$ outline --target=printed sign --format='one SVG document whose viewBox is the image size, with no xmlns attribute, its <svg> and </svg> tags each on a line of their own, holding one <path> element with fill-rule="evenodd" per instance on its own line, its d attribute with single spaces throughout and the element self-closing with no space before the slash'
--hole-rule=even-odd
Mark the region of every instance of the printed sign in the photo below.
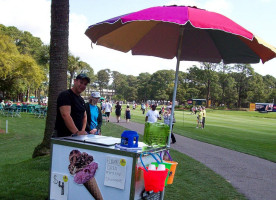
<svg viewBox="0 0 276 200">
<path fill-rule="evenodd" d="M 123 190 L 125 186 L 126 173 L 126 169 L 127 163 L 125 159 L 122 159 L 118 157 L 107 156 L 106 159 L 106 165 L 105 176 L 104 185 L 116 188 L 121 189 Z"/>
<path fill-rule="evenodd" d="M 51 194 L 50 199 L 53 200 L 67 200 L 68 192 L 68 176 L 66 175 L 56 173 L 52 173 L 51 182 Z"/>
</svg>

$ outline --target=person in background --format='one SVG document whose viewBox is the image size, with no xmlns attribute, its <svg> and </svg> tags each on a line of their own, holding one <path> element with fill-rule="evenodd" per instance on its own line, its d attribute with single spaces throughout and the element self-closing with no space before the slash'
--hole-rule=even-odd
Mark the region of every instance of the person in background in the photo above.
<svg viewBox="0 0 276 200">
<path fill-rule="evenodd" d="M 163 106 L 162 106 L 159 112 L 160 115 L 163 115 L 165 111 L 165 107 Z"/>
<path fill-rule="evenodd" d="M 103 114 L 104 106 L 105 106 L 104 99 L 101 99 L 100 102 L 100 107 Z"/>
<path fill-rule="evenodd" d="M 154 103 L 151 107 L 151 110 L 148 111 L 146 115 L 145 121 L 148 122 L 154 123 L 157 122 L 158 119 L 161 120 L 161 118 L 158 111 L 156 111 L 156 106 Z"/>
<path fill-rule="evenodd" d="M 130 121 L 131 117 L 130 112 L 130 108 L 128 104 L 125 112 L 126 123 L 128 123 Z"/>
<path fill-rule="evenodd" d="M 164 120 L 164 124 L 168 124 L 166 125 L 170 126 L 171 114 L 171 108 L 170 108 L 165 112 L 164 112 L 163 116 Z M 173 129 L 175 121 L 175 117 L 173 115 L 173 120 L 171 134 L 172 143 L 174 144 L 176 141 L 175 137 L 173 133 Z"/>
<path fill-rule="evenodd" d="M 3 99 L 1 103 L 1 104 L 4 109 L 5 105 L 4 100 Z"/>
<path fill-rule="evenodd" d="M 206 112 L 206 111 L 205 107 L 202 107 L 203 116 L 202 123 L 202 128 L 205 128 Z"/>
<path fill-rule="evenodd" d="M 145 114 L 145 108 L 146 110 L 145 105 L 144 103 L 143 103 L 142 102 L 141 107 L 142 113 Z"/>
<path fill-rule="evenodd" d="M 108 123 L 109 121 L 110 114 L 112 111 L 112 105 L 107 99 L 104 107 L 104 112 L 106 115 Z"/>
<path fill-rule="evenodd" d="M 195 116 L 196 115 L 198 111 L 199 111 L 197 106 L 195 106 L 194 111 Z"/>
<path fill-rule="evenodd" d="M 200 128 L 198 127 L 202 128 L 202 123 L 203 115 L 202 108 L 199 108 L 198 110 L 197 123 L 197 127 L 195 128 Z"/>
<path fill-rule="evenodd" d="M 117 123 L 121 122 L 120 121 L 121 112 L 122 108 L 121 110 L 121 106 L 118 101 L 115 106 L 115 112 L 117 120 Z"/>
<path fill-rule="evenodd" d="M 87 115 L 87 118 L 86 131 L 91 134 L 97 135 L 101 135 L 102 116 L 102 113 L 100 109 L 97 105 L 98 102 L 100 97 L 100 93 L 98 92 L 92 92 L 90 98 L 89 97 L 89 102 L 85 104 L 86 111 Z"/>
<path fill-rule="evenodd" d="M 55 130 L 53 136 L 56 137 L 75 136 L 88 134 L 85 130 L 87 121 L 87 116 L 85 108 L 85 103 L 83 99 L 80 95 L 86 88 L 87 84 L 90 83 L 90 78 L 85 75 L 87 74 L 79 74 L 74 80 L 74 84 L 72 88 L 67 90 L 60 93 L 57 99 L 57 113 L 55 126 Z"/>
</svg>

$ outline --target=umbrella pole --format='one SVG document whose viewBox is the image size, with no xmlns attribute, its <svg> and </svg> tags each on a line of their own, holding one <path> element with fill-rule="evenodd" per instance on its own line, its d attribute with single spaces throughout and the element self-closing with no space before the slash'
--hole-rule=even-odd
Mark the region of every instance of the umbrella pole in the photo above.
<svg viewBox="0 0 276 200">
<path fill-rule="evenodd" d="M 172 128 L 174 112 L 176 96 L 177 89 L 178 77 L 180 63 L 180 59 L 182 47 L 183 35 L 184 30 L 184 26 L 180 26 L 179 40 L 178 47 L 177 60 L 175 76 L 174 89 L 173 94 L 172 105 L 172 109 L 170 119 L 170 131 L 168 141 L 167 147 L 170 147 L 171 138 Z"/>
</svg>

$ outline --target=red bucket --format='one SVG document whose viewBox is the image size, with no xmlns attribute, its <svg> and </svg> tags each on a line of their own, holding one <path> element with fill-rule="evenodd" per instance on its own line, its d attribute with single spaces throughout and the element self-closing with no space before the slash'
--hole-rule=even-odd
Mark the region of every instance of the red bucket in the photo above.
<svg viewBox="0 0 276 200">
<path fill-rule="evenodd" d="M 141 167 L 140 168 L 141 170 L 143 170 L 144 176 L 144 182 L 145 190 L 148 191 L 152 191 L 156 193 L 160 191 L 163 191 L 165 185 L 165 181 L 169 171 L 167 168 L 165 171 L 150 170 L 149 171 L 147 166 L 147 171 L 145 168 Z"/>
</svg>

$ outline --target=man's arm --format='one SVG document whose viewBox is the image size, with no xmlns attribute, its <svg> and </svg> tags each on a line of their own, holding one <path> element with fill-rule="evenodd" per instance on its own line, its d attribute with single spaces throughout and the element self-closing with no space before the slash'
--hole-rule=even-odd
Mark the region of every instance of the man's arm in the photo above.
<svg viewBox="0 0 276 200">
<path fill-rule="evenodd" d="M 66 126 L 72 134 L 83 135 L 87 133 L 84 131 L 79 131 L 75 125 L 73 120 L 70 114 L 71 112 L 71 106 L 62 106 L 58 109 L 60 109 L 61 115 L 64 121 Z"/>
<path fill-rule="evenodd" d="M 146 116 L 145 121 L 146 123 L 148 120 L 148 116 Z"/>
</svg>

